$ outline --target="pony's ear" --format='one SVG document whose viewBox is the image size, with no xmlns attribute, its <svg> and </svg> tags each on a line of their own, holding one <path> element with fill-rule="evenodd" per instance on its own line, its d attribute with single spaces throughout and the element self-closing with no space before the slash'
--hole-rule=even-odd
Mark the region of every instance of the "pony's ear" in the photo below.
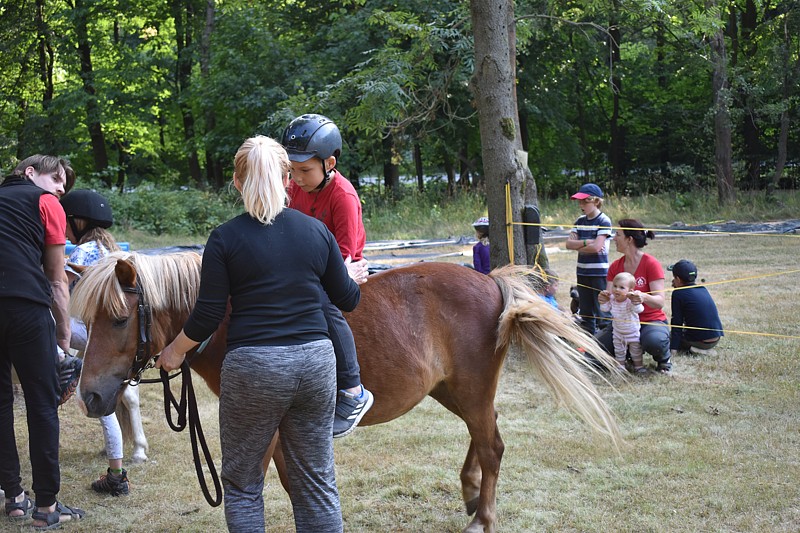
<svg viewBox="0 0 800 533">
<path fill-rule="evenodd" d="M 115 272 L 121 287 L 136 288 L 136 272 L 134 267 L 128 260 L 118 259 L 115 268 Z"/>
</svg>

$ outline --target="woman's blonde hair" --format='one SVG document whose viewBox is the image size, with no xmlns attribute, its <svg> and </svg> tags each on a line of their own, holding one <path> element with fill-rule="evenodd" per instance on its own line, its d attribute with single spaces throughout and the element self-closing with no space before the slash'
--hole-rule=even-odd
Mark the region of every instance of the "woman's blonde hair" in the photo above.
<svg viewBox="0 0 800 533">
<path fill-rule="evenodd" d="M 287 195 L 284 183 L 284 178 L 290 170 L 290 162 L 284 149 L 276 140 L 263 136 L 256 136 L 246 140 L 237 151 L 234 161 L 235 178 L 241 186 L 241 192 L 245 209 L 251 216 L 266 225 L 271 223 L 286 205 Z"/>
</svg>

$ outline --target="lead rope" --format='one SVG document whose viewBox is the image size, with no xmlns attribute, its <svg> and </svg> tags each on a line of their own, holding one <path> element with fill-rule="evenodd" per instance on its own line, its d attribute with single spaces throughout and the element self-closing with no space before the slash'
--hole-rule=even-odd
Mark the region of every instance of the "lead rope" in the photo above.
<svg viewBox="0 0 800 533">
<path fill-rule="evenodd" d="M 182 377 L 181 394 L 180 401 L 176 401 L 170 386 L 170 376 L 165 370 L 161 370 L 161 380 L 164 390 L 164 400 L 165 414 L 170 428 L 177 432 L 183 431 L 187 425 L 187 411 L 194 463 L 199 484 L 208 503 L 213 507 L 219 506 L 222 501 L 222 490 L 218 474 L 205 438 L 202 429 L 188 361 L 184 360 L 182 364 L 180 373 Z M 198 446 L 198 442 L 202 448 L 204 459 L 214 484 L 216 496 L 212 498 L 202 467 Z M 172 412 L 173 406 L 177 414 L 177 423 L 173 423 Z"/>
</svg>

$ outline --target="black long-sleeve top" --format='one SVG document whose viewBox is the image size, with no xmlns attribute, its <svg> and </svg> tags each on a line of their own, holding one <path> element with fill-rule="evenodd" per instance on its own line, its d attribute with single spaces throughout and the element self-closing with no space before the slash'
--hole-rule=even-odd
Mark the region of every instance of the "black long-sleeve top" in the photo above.
<svg viewBox="0 0 800 533">
<path fill-rule="evenodd" d="M 228 350 L 243 346 L 302 344 L 328 337 L 328 329 L 321 305 L 321 290 L 325 289 L 332 303 L 345 311 L 353 311 L 360 299 L 360 289 L 348 274 L 335 239 L 323 223 L 287 207 L 268 225 L 264 225 L 246 213 L 232 219 L 212 231 L 203 254 L 200 291 L 196 306 L 184 326 L 185 333 L 192 340 L 201 341 L 209 337 L 216 329 L 224 316 L 229 296 L 232 308 L 227 340 Z"/>
<path fill-rule="evenodd" d="M 671 324 L 678 327 L 671 328 L 671 336 L 670 349 L 677 350 L 681 349 L 681 342 L 683 338 L 692 341 L 700 341 L 723 336 L 724 333 L 716 305 L 705 286 L 695 286 L 688 288 L 674 291 L 671 297 L 671 305 L 672 311 Z M 685 329 L 678 326 L 683 326 L 702 329 Z"/>
</svg>

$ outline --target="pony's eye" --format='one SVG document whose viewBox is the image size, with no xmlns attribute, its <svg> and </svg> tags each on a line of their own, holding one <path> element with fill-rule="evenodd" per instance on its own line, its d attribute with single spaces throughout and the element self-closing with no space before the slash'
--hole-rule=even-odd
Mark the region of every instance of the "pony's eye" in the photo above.
<svg viewBox="0 0 800 533">
<path fill-rule="evenodd" d="M 127 323 L 128 323 L 129 317 L 120 317 L 122 318 L 118 318 L 113 321 L 113 327 L 118 328 L 122 328 L 126 327 Z"/>
</svg>

